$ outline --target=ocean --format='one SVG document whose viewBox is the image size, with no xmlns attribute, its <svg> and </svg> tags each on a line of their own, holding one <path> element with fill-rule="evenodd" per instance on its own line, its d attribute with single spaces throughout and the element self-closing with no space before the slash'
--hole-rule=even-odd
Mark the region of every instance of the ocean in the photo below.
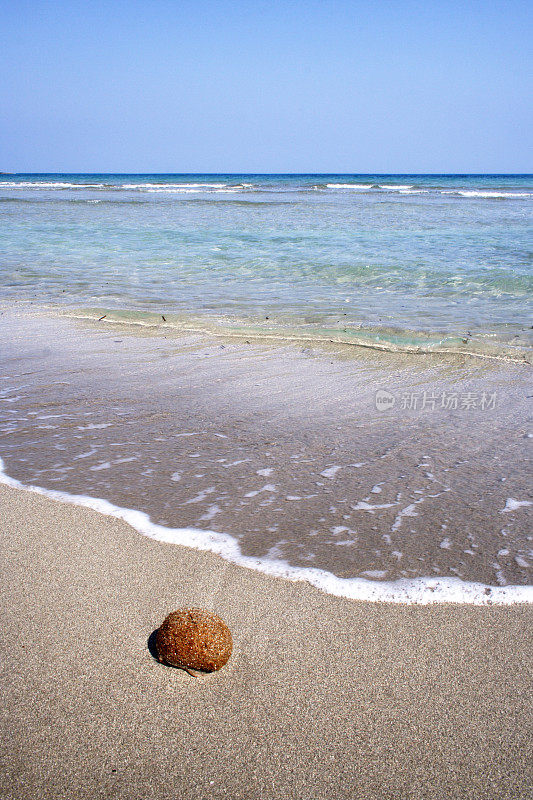
<svg viewBox="0 0 533 800">
<path fill-rule="evenodd" d="M 0 175 L 0 480 L 123 517 L 149 537 L 214 551 L 234 562 L 348 597 L 405 602 L 451 601 L 486 603 L 531 599 L 532 569 L 531 417 L 532 175 Z"/>
</svg>

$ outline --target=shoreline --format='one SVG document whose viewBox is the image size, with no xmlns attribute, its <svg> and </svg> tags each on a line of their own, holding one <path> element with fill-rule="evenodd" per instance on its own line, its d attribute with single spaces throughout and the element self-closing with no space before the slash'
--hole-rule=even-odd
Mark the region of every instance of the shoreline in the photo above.
<svg viewBox="0 0 533 800">
<path fill-rule="evenodd" d="M 305 583 L 327 594 L 349 600 L 410 605 L 424 605 L 453 603 L 479 606 L 533 604 L 533 585 L 510 585 L 498 587 L 454 578 L 437 578 L 429 576 L 410 580 L 378 581 L 361 578 L 344 579 L 324 570 L 294 567 L 283 561 L 248 557 L 242 554 L 237 540 L 231 535 L 214 531 L 190 528 L 169 528 L 153 523 L 146 514 L 135 509 L 121 508 L 104 499 L 68 493 L 25 484 L 7 475 L 0 456 L 0 484 L 22 491 L 41 495 L 60 503 L 69 504 L 93 510 L 102 515 L 123 521 L 142 536 L 164 543 L 211 553 L 236 566 L 295 583 Z"/>
<path fill-rule="evenodd" d="M 0 511 L 3 582 L 2 627 L 4 709 L 0 784 L 5 800 L 136 798 L 202 800 L 206 797 L 277 800 L 291 796 L 335 799 L 400 800 L 412 797 L 517 800 L 528 797 L 531 785 L 527 730 L 531 709 L 531 607 L 526 605 L 481 607 L 458 605 L 411 606 L 342 600 L 312 588 L 242 569 L 209 554 L 143 538 L 123 522 L 77 506 L 58 503 L 40 495 L 2 486 Z M 170 610 L 185 605 L 201 605 L 220 614 L 231 627 L 234 653 L 223 671 L 197 679 L 157 663 L 148 652 L 147 639 Z"/>
<path fill-rule="evenodd" d="M 489 364 L 532 367 L 532 341 L 515 341 L 527 328 L 519 326 L 496 343 L 490 340 L 494 333 L 466 334 L 464 330 L 410 330 L 392 326 L 355 325 L 338 320 L 340 327 L 325 327 L 315 324 L 303 323 L 296 314 L 292 322 L 283 313 L 278 320 L 274 314 L 265 318 L 253 312 L 247 317 L 228 317 L 221 315 L 179 310 L 158 312 L 124 307 L 84 307 L 56 302 L 51 304 L 18 299 L 13 300 L 23 312 L 36 316 L 56 317 L 88 324 L 100 323 L 104 326 L 116 326 L 133 334 L 150 335 L 168 334 L 176 337 L 194 335 L 227 342 L 243 342 L 250 340 L 260 345 L 281 346 L 312 346 L 325 352 L 337 352 L 340 357 L 391 356 L 406 357 L 431 357 L 459 365 L 469 359 Z"/>
<path fill-rule="evenodd" d="M 400 356 L 336 359 L 336 353 L 213 341 L 201 337 L 141 336 L 71 319 L 5 313 L 0 318 L 6 336 L 1 401 L 2 453 L 10 479 L 127 519 L 145 535 L 216 551 L 228 560 L 270 573 L 308 582 L 338 596 L 401 602 L 508 602 L 532 591 L 527 520 L 532 506 L 525 467 L 530 441 L 525 367 L 498 369 L 472 365 L 415 367 Z M 426 411 L 405 407 L 401 398 L 436 397 Z M 382 411 L 376 404 L 379 393 L 395 400 L 394 410 Z M 465 397 L 480 403 L 475 410 L 463 410 L 457 399 Z M 439 402 L 455 394 L 455 410 Z"/>
</svg>

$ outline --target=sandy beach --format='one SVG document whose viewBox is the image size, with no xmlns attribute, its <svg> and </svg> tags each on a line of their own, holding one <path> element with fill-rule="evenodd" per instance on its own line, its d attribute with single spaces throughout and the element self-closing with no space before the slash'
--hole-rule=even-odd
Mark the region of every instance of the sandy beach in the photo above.
<svg viewBox="0 0 533 800">
<path fill-rule="evenodd" d="M 2 4 L 0 163 L 0 800 L 533 800 L 533 282 L 530 43 L 533 3 L 389 3 L 81 2 Z"/>
<path fill-rule="evenodd" d="M 531 716 L 531 607 L 410 606 L 354 602 L 326 595 L 304 584 L 283 581 L 229 564 L 217 556 L 146 539 L 119 520 L 8 487 L 0 487 L 0 515 L 2 559 L 2 797 L 23 800 L 51 798 L 321 798 L 513 798 L 529 798 L 532 785 L 529 728 Z M 221 672 L 196 679 L 154 661 L 146 640 L 170 610 L 190 603 L 214 610 L 230 624 L 234 639 L 234 656 Z"/>
</svg>

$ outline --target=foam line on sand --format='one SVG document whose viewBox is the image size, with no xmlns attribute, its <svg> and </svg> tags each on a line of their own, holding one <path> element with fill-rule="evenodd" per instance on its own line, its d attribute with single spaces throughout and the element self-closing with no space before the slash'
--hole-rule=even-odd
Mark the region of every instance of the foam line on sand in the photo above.
<svg viewBox="0 0 533 800">
<path fill-rule="evenodd" d="M 0 483 L 16 488 L 44 495 L 52 499 L 89 508 L 107 516 L 123 520 L 140 533 L 158 541 L 215 553 L 231 563 L 266 574 L 295 582 L 304 581 L 327 593 L 348 599 L 381 602 L 427 605 L 437 603 L 465 603 L 475 605 L 509 605 L 519 603 L 533 603 L 533 586 L 517 586 L 511 585 L 498 587 L 463 581 L 457 578 L 433 578 L 403 579 L 390 582 L 369 580 L 361 578 L 340 578 L 327 571 L 314 568 L 293 567 L 284 561 L 243 555 L 237 540 L 229 534 L 193 528 L 170 528 L 153 523 L 146 513 L 136 510 L 119 507 L 106 500 L 62 492 L 24 484 L 6 474 L 2 459 L 0 459 Z"/>
</svg>

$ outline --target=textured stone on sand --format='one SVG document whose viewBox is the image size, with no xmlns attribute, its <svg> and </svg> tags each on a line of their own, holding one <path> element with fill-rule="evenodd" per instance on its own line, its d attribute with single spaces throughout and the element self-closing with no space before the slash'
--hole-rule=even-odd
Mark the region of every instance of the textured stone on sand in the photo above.
<svg viewBox="0 0 533 800">
<path fill-rule="evenodd" d="M 196 608 L 184 608 L 175 611 L 167 616 L 156 634 L 156 648 L 160 661 L 173 666 L 210 672 L 221 669 L 227 662 L 232 652 L 232 638 L 229 629 L 220 617 L 210 612 Z"/>
</svg>

